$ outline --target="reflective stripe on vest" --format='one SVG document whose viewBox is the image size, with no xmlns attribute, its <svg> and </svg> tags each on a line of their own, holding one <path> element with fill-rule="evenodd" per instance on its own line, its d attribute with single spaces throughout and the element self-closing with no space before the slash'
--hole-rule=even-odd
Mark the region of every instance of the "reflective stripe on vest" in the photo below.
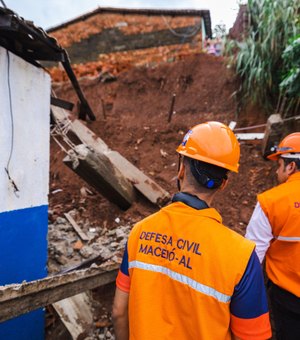
<svg viewBox="0 0 300 340">
<path fill-rule="evenodd" d="M 166 275 L 172 279 L 186 285 L 199 292 L 212 297 L 216 299 L 220 302 L 227 303 L 231 301 L 231 296 L 221 293 L 214 289 L 208 286 L 202 284 L 186 276 L 171 270 L 165 267 L 151 264 L 138 261 L 130 261 L 129 264 L 129 268 L 137 268 L 160 273 Z"/>
<path fill-rule="evenodd" d="M 279 236 L 275 236 L 276 239 L 283 241 L 291 242 L 295 242 L 300 241 L 300 237 L 291 237 Z"/>
</svg>

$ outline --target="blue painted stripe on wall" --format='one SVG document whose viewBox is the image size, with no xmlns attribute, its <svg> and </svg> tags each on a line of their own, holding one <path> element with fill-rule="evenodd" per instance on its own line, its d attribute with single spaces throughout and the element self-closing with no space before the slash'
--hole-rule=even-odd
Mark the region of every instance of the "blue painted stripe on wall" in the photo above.
<svg viewBox="0 0 300 340">
<path fill-rule="evenodd" d="M 0 214 L 0 285 L 12 283 L 19 283 L 24 280 L 28 281 L 41 278 L 47 276 L 47 241 L 48 219 L 48 205 L 6 212 Z"/>
<path fill-rule="evenodd" d="M 0 285 L 15 283 L 19 283 L 24 280 L 29 281 L 41 278 L 47 276 L 47 243 L 48 221 L 48 205 L 41 206 L 1 213 L 0 214 Z M 44 340 L 44 321 L 45 311 L 41 309 L 0 324 L 0 339 L 11 340 L 31 340 L 35 339 L 40 340 Z"/>
<path fill-rule="evenodd" d="M 42 309 L 40 309 L 35 311 L 25 314 L 17 318 L 9 320 L 3 323 L 0 323 L 0 340 L 45 340 L 45 311 Z"/>
</svg>

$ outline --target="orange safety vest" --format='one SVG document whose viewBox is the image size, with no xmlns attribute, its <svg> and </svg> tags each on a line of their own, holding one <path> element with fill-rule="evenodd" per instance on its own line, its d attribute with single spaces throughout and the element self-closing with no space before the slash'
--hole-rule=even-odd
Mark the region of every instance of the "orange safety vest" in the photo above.
<svg viewBox="0 0 300 340">
<path fill-rule="evenodd" d="M 270 246 L 266 254 L 266 271 L 269 278 L 273 283 L 299 297 L 300 297 L 300 171 L 289 177 L 287 181 L 259 195 L 258 200 L 271 225 L 274 238 L 271 242 Z"/>
<path fill-rule="evenodd" d="M 177 339 L 184 340 L 197 339 L 206 340 L 219 339 L 231 339 L 230 322 L 230 300 L 236 286 L 242 278 L 255 245 L 223 225 L 221 217 L 215 209 L 196 210 L 180 202 L 175 202 L 157 212 L 135 225 L 128 240 L 128 253 L 129 273 L 131 282 L 129 300 L 129 327 L 131 340 Z"/>
</svg>

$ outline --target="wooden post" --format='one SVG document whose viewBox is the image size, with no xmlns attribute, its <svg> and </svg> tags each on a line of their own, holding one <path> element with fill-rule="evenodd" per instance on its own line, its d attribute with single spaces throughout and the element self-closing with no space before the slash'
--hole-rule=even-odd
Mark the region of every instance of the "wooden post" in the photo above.
<svg viewBox="0 0 300 340">
<path fill-rule="evenodd" d="M 105 104 L 102 98 L 100 98 L 100 99 L 102 110 L 104 120 L 108 119 L 107 118 L 106 113 Z"/>
<path fill-rule="evenodd" d="M 175 103 L 176 95 L 174 92 L 172 96 L 171 104 L 168 117 L 168 123 L 170 123 L 172 118 L 172 116 L 174 112 L 174 107 Z"/>
</svg>

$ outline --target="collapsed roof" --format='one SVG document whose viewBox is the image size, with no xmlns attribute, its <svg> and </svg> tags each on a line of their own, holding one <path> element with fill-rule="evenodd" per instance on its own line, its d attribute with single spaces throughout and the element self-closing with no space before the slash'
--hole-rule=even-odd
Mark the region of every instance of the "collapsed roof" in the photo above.
<svg viewBox="0 0 300 340">
<path fill-rule="evenodd" d="M 77 94 L 81 104 L 81 109 L 80 118 L 85 119 L 86 114 L 91 120 L 95 120 L 95 116 L 92 111 L 81 90 L 78 82 L 72 70 L 67 52 L 57 43 L 56 39 L 51 37 L 41 28 L 34 25 L 32 21 L 25 20 L 13 11 L 7 8 L 0 7 L 0 45 L 28 62 L 38 67 L 42 67 L 39 61 L 57 61 L 61 62 Z"/>
</svg>

